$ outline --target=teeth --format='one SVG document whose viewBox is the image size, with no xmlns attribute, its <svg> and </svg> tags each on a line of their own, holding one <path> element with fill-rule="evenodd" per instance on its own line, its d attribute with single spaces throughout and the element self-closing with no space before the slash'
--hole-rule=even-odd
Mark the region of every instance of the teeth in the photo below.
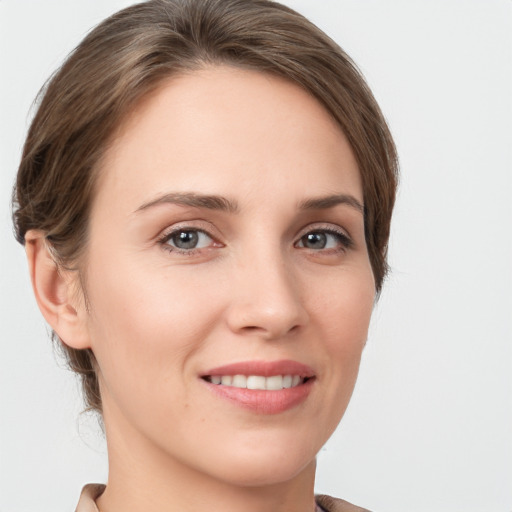
<svg viewBox="0 0 512 512">
<path fill-rule="evenodd" d="M 233 376 L 232 386 L 234 387 L 243 388 L 247 388 L 247 377 L 243 375 L 237 375 Z"/>
<path fill-rule="evenodd" d="M 293 377 L 291 375 L 287 375 L 283 377 L 283 388 L 290 388 L 292 385 L 292 381 Z"/>
<path fill-rule="evenodd" d="M 283 378 L 280 374 L 275 376 L 267 377 L 266 380 L 266 389 L 269 390 L 279 390 L 283 388 Z"/>
<path fill-rule="evenodd" d="M 232 385 L 233 377 L 231 376 L 222 376 L 221 379 L 221 384 L 224 385 L 230 386 Z"/>
<path fill-rule="evenodd" d="M 262 376 L 249 376 L 247 379 L 247 389 L 266 389 L 266 378 Z"/>
<path fill-rule="evenodd" d="M 256 390 L 280 390 L 298 386 L 304 382 L 304 379 L 297 375 L 278 375 L 267 377 L 255 375 L 248 376 L 242 375 L 235 375 L 233 376 L 210 376 L 208 380 L 213 384 Z"/>
</svg>

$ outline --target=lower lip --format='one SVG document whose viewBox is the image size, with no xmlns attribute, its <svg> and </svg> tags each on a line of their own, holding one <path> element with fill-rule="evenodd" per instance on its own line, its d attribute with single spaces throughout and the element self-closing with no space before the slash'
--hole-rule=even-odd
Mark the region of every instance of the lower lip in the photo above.
<svg viewBox="0 0 512 512">
<path fill-rule="evenodd" d="M 238 406 L 261 414 L 278 414 L 297 406 L 306 400 L 310 393 L 315 379 L 311 378 L 303 384 L 290 388 L 269 391 L 265 390 L 255 390 L 215 384 L 202 380 L 212 392 Z"/>
</svg>

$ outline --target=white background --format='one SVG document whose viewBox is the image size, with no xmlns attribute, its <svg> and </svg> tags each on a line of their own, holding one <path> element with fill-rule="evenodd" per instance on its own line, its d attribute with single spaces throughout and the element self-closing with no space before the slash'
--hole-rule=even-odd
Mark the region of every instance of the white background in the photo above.
<svg viewBox="0 0 512 512">
<path fill-rule="evenodd" d="M 319 455 L 317 491 L 339 496 L 377 512 L 512 512 L 512 504 L 512 99 L 512 0 L 286 0 L 287 4 L 308 16 L 336 40 L 359 64 L 389 121 L 401 155 L 402 181 L 394 222 L 390 256 L 393 271 L 376 310 L 353 401 L 337 433 Z M 0 328 L 0 512 L 73 510 L 83 483 L 106 480 L 105 449 L 93 421 L 78 414 L 82 408 L 75 379 L 54 357 L 45 326 L 32 298 L 22 248 L 14 242 L 10 227 L 9 196 L 29 118 L 29 108 L 40 86 L 89 28 L 114 11 L 131 3 L 123 0 L 0 0 Z"/>
</svg>

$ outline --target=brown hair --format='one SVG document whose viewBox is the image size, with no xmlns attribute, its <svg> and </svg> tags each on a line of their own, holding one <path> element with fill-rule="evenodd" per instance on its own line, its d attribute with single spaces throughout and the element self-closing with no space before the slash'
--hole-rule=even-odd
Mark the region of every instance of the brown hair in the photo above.
<svg viewBox="0 0 512 512">
<path fill-rule="evenodd" d="M 43 230 L 58 265 L 80 272 L 80 257 L 87 244 L 88 219 L 98 163 L 115 131 L 136 103 L 171 75 L 219 63 L 257 70 L 283 77 L 301 86 L 320 101 L 335 119 L 347 137 L 357 159 L 362 179 L 365 209 L 365 232 L 370 260 L 379 293 L 387 270 L 386 256 L 389 231 L 397 181 L 397 161 L 394 143 L 379 107 L 360 73 L 347 55 L 332 40 L 305 18 L 281 4 L 267 0 L 151 0 L 125 9 L 110 17 L 93 30 L 71 54 L 40 94 L 41 101 L 28 133 L 14 191 L 14 222 L 17 240 L 23 244 L 27 229 Z M 86 406 L 101 412 L 101 399 L 92 350 L 76 350 L 62 344 L 71 369 L 81 375 Z"/>
</svg>

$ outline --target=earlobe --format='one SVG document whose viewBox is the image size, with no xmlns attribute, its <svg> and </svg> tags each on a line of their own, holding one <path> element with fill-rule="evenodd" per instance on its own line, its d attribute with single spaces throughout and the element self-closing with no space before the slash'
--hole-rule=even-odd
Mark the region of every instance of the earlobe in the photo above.
<svg viewBox="0 0 512 512">
<path fill-rule="evenodd" d="M 64 343 L 72 348 L 79 349 L 90 348 L 89 339 L 86 324 L 86 314 L 85 307 L 76 300 L 75 290 L 77 277 L 75 272 L 60 270 L 49 249 L 48 244 L 42 231 L 30 230 L 25 234 L 25 246 L 32 285 L 37 303 L 45 319 Z"/>
</svg>

